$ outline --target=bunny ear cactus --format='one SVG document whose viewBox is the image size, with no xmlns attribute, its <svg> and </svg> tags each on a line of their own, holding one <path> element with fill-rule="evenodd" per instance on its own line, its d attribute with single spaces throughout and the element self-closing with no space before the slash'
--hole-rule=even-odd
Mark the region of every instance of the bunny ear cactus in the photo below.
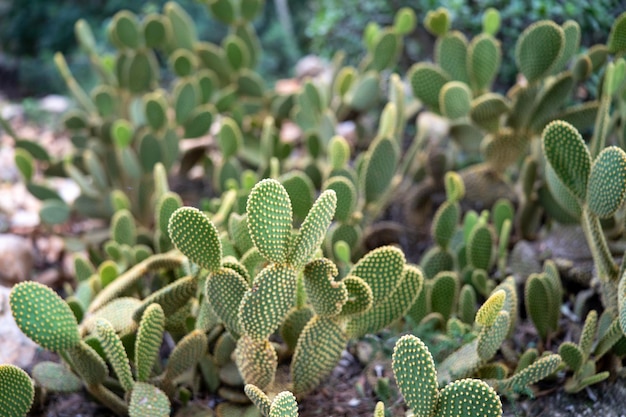
<svg viewBox="0 0 626 417">
<path fill-rule="evenodd" d="M 400 390 L 404 397 L 406 404 L 415 416 L 426 417 L 443 417 L 460 415 L 467 416 L 491 416 L 498 417 L 502 415 L 502 407 L 501 402 L 496 392 L 483 381 L 474 379 L 463 379 L 447 385 L 440 391 L 437 382 L 437 374 L 431 354 L 420 339 L 411 335 L 406 335 L 398 340 L 394 349 L 392 361 L 392 368 Z"/>
<path fill-rule="evenodd" d="M 34 398 L 34 388 L 33 383 L 29 376 L 21 369 L 12 365 L 0 365 L 0 407 L 3 411 L 3 414 L 8 417 L 22 417 L 26 415 L 31 408 Z"/>
<path fill-rule="evenodd" d="M 603 302 L 608 309 L 617 312 L 618 307 L 616 293 L 618 282 L 618 268 L 609 250 L 608 245 L 600 224 L 600 219 L 612 216 L 623 203 L 626 197 L 626 153 L 619 148 L 613 146 L 603 149 L 592 162 L 590 153 L 575 127 L 563 121 L 555 121 L 547 125 L 543 133 L 543 150 L 549 164 L 560 181 L 576 199 L 582 210 L 581 223 L 597 269 L 599 277 L 603 285 Z"/>
</svg>

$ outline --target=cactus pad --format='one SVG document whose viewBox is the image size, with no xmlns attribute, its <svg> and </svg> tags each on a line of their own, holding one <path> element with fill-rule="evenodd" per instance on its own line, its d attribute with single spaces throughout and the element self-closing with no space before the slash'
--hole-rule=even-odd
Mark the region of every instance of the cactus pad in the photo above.
<svg viewBox="0 0 626 417">
<path fill-rule="evenodd" d="M 476 314 L 476 323 L 477 323 L 483 326 L 491 326 L 495 321 L 499 312 L 501 311 L 504 305 L 506 298 L 506 292 L 503 290 L 498 290 L 493 293 L 485 302 L 481 307 Z"/>
<path fill-rule="evenodd" d="M 304 273 L 304 282 L 307 295 L 316 314 L 324 316 L 330 316 L 337 315 L 341 310 L 343 306 L 348 299 L 348 292 L 343 282 L 339 281 L 335 281 L 335 277 L 338 273 L 336 266 L 328 259 L 323 258 L 311 261 L 305 266 Z"/>
<path fill-rule="evenodd" d="M 244 391 L 248 397 L 261 412 L 262 416 L 267 417 L 269 414 L 271 406 L 271 402 L 265 393 L 259 388 L 254 385 L 250 384 L 246 384 L 244 387 Z"/>
<path fill-rule="evenodd" d="M 363 257 L 359 261 L 350 271 L 350 275 L 354 275 L 363 279 L 372 289 L 374 304 L 386 298 L 401 278 L 403 269 L 405 264 L 405 258 L 403 253 L 400 249 L 389 246 L 381 247 L 369 252 Z"/>
<path fill-rule="evenodd" d="M 245 292 L 250 288 L 247 282 L 239 273 L 229 268 L 222 268 L 208 276 L 206 287 L 206 295 L 210 305 L 217 315 L 225 324 L 228 330 L 236 335 L 241 333 L 238 314 L 240 304 Z"/>
<path fill-rule="evenodd" d="M 147 383 L 139 382 L 134 385 L 130 398 L 129 413 L 129 417 L 168 417 L 170 414 L 170 403 L 168 397 L 159 388 Z"/>
<path fill-rule="evenodd" d="M 590 211 L 600 218 L 611 217 L 623 203 L 626 196 L 626 153 L 621 149 L 615 146 L 611 146 L 602 150 L 592 165 L 587 188 L 587 201 Z"/>
<path fill-rule="evenodd" d="M 404 397 L 406 403 L 416 417 L 429 417 L 435 414 L 439 395 L 436 370 L 433 359 L 428 349 L 420 339 L 412 335 L 405 335 L 399 339 L 395 346 L 392 359 L 392 368 L 400 391 Z"/>
<path fill-rule="evenodd" d="M 554 121 L 547 125 L 543 132 L 543 147 L 546 158 L 563 184 L 577 197 L 585 201 L 587 189 L 587 183 L 591 167 L 591 157 L 583 140 L 580 134 L 573 126 L 568 123 L 560 121 Z"/>
<path fill-rule="evenodd" d="M 140 322 L 135 344 L 135 357 L 136 375 L 137 381 L 145 382 L 150 378 L 153 367 L 158 357 L 163 337 L 165 321 L 165 316 L 163 310 L 159 304 L 154 303 L 148 306 L 144 312 Z"/>
<path fill-rule="evenodd" d="M 250 194 L 247 201 L 248 225 L 251 238 L 261 254 L 267 259 L 273 262 L 282 263 L 286 261 L 288 252 L 288 246 L 290 239 L 292 227 L 292 214 L 291 203 L 287 191 L 279 182 L 273 179 L 265 179 L 255 185 Z"/>
<path fill-rule="evenodd" d="M 298 407 L 294 396 L 291 392 L 285 391 L 280 393 L 276 396 L 272 402 L 269 413 L 268 417 L 298 417 Z"/>
<path fill-rule="evenodd" d="M 433 417 L 465 416 L 463 417 L 500 417 L 502 414 L 502 405 L 500 399 L 495 391 L 483 381 L 474 379 L 463 379 L 452 383 L 448 385 L 441 390 L 437 410 Z"/>
<path fill-rule="evenodd" d="M 516 63 L 521 72 L 526 78 L 531 83 L 549 73 L 562 56 L 565 44 L 565 36 L 562 28 L 555 23 L 551 21 L 544 20 L 533 24 L 527 27 L 518 39 L 515 52 Z"/>
<path fill-rule="evenodd" d="M 17 324 L 26 335 L 38 344 L 46 349 L 57 352 L 65 350 L 77 345 L 80 341 L 76 319 L 69 306 L 53 290 L 46 286 L 32 281 L 27 281 L 14 286 L 10 295 L 10 302 L 11 310 Z"/>
<path fill-rule="evenodd" d="M 321 244 L 334 215 L 337 202 L 337 198 L 336 193 L 332 190 L 325 190 L 319 197 L 311 208 L 302 225 L 296 238 L 291 252 L 288 257 L 287 261 L 294 266 L 298 267 L 309 261 Z"/>
<path fill-rule="evenodd" d="M 218 232 L 210 219 L 199 210 L 191 207 L 183 207 L 178 209 L 170 216 L 168 229 L 171 239 L 175 246 L 193 262 L 210 271 L 214 271 L 218 270 L 221 264 L 222 250 Z"/>
<path fill-rule="evenodd" d="M 134 383 L 131 372 L 129 361 L 121 340 L 110 323 L 104 319 L 99 319 L 96 324 L 96 334 L 107 357 L 121 384 L 123 389 L 127 392 L 131 391 Z"/>
<path fill-rule="evenodd" d="M 0 365 L 0 408 L 6 417 L 22 417 L 26 415 L 30 409 L 34 399 L 34 388 L 33 383 L 28 374 L 18 367 L 11 365 Z"/>
<path fill-rule="evenodd" d="M 243 379 L 246 384 L 253 384 L 262 389 L 266 388 L 273 382 L 278 362 L 277 354 L 272 344 L 267 340 L 256 340 L 251 338 L 244 334 L 237 342 L 237 346 L 235 352 L 235 361 Z"/>
<path fill-rule="evenodd" d="M 240 323 L 243 331 L 253 338 L 258 339 L 265 339 L 277 328 L 293 305 L 295 300 L 296 290 L 296 270 L 288 266 L 274 264 L 266 267 L 257 275 L 251 287 L 243 296 L 239 310 Z"/>
<path fill-rule="evenodd" d="M 294 383 L 294 391 L 299 394 L 307 393 L 318 385 L 332 370 L 336 365 L 346 344 L 348 339 L 335 319 L 318 316 L 314 316 L 308 323 L 303 330 L 298 341 L 291 366 L 291 372 Z"/>
</svg>

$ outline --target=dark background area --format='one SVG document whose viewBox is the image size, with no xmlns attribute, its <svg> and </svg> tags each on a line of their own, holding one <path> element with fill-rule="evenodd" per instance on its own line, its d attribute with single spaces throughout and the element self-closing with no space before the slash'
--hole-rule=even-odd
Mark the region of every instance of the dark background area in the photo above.
<svg viewBox="0 0 626 417">
<path fill-rule="evenodd" d="M 430 57 L 434 40 L 420 25 L 427 11 L 442 6 L 450 10 L 453 21 L 452 28 L 470 34 L 480 33 L 482 12 L 488 7 L 499 9 L 502 19 L 501 29 L 497 36 L 503 44 L 504 57 L 498 85 L 510 86 L 515 80 L 514 44 L 521 31 L 531 22 L 543 19 L 552 19 L 559 23 L 569 19 L 576 20 L 581 25 L 582 45 L 588 47 L 606 39 L 613 18 L 626 8 L 626 0 L 584 0 L 574 1 L 552 0 L 478 0 L 474 1 L 456 0 L 266 0 L 264 13 L 254 22 L 264 50 L 259 72 L 269 81 L 291 76 L 295 63 L 304 54 L 314 54 L 328 59 L 338 50 L 345 50 L 347 63 L 356 64 L 363 53 L 362 40 L 363 29 L 370 21 L 389 26 L 395 11 L 402 7 L 412 7 L 416 12 L 420 24 L 417 30 L 407 38 L 404 54 L 400 64 L 405 69 L 415 62 Z M 103 54 L 114 51 L 106 39 L 106 27 L 112 16 L 119 10 L 128 9 L 139 15 L 161 10 L 166 0 L 0 0 L 0 92 L 11 99 L 65 92 L 65 87 L 52 62 L 52 55 L 59 50 L 65 54 L 76 77 L 82 84 L 89 85 L 91 73 L 86 57 L 78 51 L 73 28 L 76 20 L 83 18 L 91 25 Z M 201 39 L 218 43 L 226 33 L 226 27 L 212 18 L 205 4 L 197 0 L 178 0 L 195 20 Z M 293 33 L 287 36 L 285 26 L 281 24 L 277 10 L 281 5 L 287 7 Z"/>
</svg>

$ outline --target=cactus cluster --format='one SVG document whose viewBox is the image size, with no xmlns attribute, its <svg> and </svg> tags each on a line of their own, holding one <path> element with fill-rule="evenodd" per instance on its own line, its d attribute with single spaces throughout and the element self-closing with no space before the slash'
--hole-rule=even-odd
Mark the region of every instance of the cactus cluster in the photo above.
<svg viewBox="0 0 626 417">
<path fill-rule="evenodd" d="M 60 54 L 54 58 L 79 108 L 68 112 L 63 123 L 72 136 L 74 153 L 55 162 L 39 144 L 16 137 L 15 161 L 31 193 L 43 200 L 41 219 L 51 224 L 66 222 L 72 212 L 110 219 L 108 236 L 85 255 L 74 256 L 76 286 L 65 288 L 66 300 L 47 287 L 30 281 L 16 285 L 10 295 L 11 310 L 20 329 L 41 347 L 58 353 L 63 363 L 41 362 L 33 368 L 32 379 L 16 367 L 0 365 L 0 407 L 12 416 L 24 416 L 33 400 L 35 386 L 60 393 L 85 389 L 115 413 L 134 417 L 165 416 L 204 387 L 224 400 L 215 408 L 218 415 L 238 416 L 259 411 L 264 417 L 298 416 L 296 402 L 319 386 L 332 372 L 349 343 L 391 327 L 415 332 L 398 339 L 392 357 L 393 373 L 408 408 L 417 416 L 501 416 L 500 396 L 533 395 L 532 384 L 548 378 L 563 379 L 566 392 L 578 392 L 609 377 L 606 355 L 626 356 L 626 262 L 615 262 L 611 239 L 623 236 L 626 192 L 626 69 L 624 35 L 626 13 L 617 18 L 606 43 L 581 52 L 578 23 L 542 21 L 530 25 L 514 47 L 521 80 L 504 95 L 493 91 L 501 60 L 498 12 L 490 8 L 484 15 L 482 33 L 470 39 L 452 28 L 449 12 L 442 8 L 425 14 L 424 27 L 436 38 L 434 63 L 415 63 L 403 79 L 397 72 L 404 38 L 415 29 L 417 18 L 411 9 L 399 9 L 391 26 L 368 25 L 363 36 L 365 54 L 357 66 L 344 65 L 341 53 L 335 56 L 329 80 L 305 79 L 289 93 L 270 88 L 255 70 L 261 54 L 252 22 L 263 4 L 263 0 L 212 0 L 205 5 L 229 31 L 219 45 L 200 40 L 189 16 L 177 3 L 167 3 L 161 12 L 139 16 L 124 10 L 112 18 L 108 33 L 115 55 L 100 57 L 88 23 L 79 20 L 75 31 L 101 81 L 89 94 L 78 85 Z M 508 251 L 513 240 L 537 238 L 540 220 L 550 224 L 579 222 L 591 252 L 600 288 L 603 312 L 588 312 L 578 341 L 561 340 L 562 309 L 566 289 L 558 263 L 548 258 L 533 271 L 516 277 Z M 446 195 L 428 219 L 432 243 L 415 266 L 399 247 L 386 244 L 371 249 L 365 242 L 398 196 L 415 192 L 422 203 L 443 189 Z M 198 166 L 211 188 L 200 209 L 189 206 L 167 183 L 173 172 L 185 175 Z M 71 209 L 38 173 L 70 176 L 82 191 Z M 522 305 L 536 332 L 536 345 L 518 353 L 511 342 Z M 448 129 L 435 139 L 420 121 L 412 138 L 408 121 L 423 107 L 442 116 Z M 577 104 L 576 89 L 598 82 L 598 98 Z M 340 135 L 339 124 L 354 124 L 355 135 Z M 297 129 L 297 139 L 285 139 L 282 130 Z M 372 413 L 385 415 L 382 401 Z M 588 143 L 581 135 L 593 127 Z"/>
</svg>

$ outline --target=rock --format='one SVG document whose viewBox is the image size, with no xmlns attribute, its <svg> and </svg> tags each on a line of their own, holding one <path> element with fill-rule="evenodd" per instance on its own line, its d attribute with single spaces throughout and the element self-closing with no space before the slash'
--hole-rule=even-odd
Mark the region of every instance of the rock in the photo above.
<svg viewBox="0 0 626 417">
<path fill-rule="evenodd" d="M 11 234 L 0 234 L 0 284 L 7 286 L 12 286 L 13 284 L 27 280 L 31 277 L 34 262 L 33 249 L 31 244 L 27 239 Z"/>
<path fill-rule="evenodd" d="M 0 330 L 0 359 L 0 363 L 5 364 L 12 364 L 19 367 L 24 368 L 30 365 L 33 360 L 38 346 L 20 331 L 14 320 L 10 310 L 9 300 L 10 288 L 0 286 Z"/>
<path fill-rule="evenodd" d="M 39 108 L 44 111 L 52 113 L 59 114 L 66 112 L 70 106 L 70 100 L 66 97 L 59 95 L 49 95 L 42 98 L 39 102 Z"/>
</svg>

